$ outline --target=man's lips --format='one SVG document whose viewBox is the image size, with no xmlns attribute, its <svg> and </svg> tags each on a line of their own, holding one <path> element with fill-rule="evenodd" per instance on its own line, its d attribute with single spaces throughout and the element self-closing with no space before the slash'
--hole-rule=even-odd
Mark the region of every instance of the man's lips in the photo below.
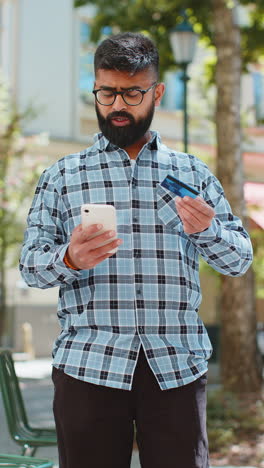
<svg viewBox="0 0 264 468">
<path fill-rule="evenodd" d="M 118 126 L 120 127 L 125 126 L 129 124 L 130 124 L 130 119 L 129 119 L 125 117 L 115 117 L 111 119 L 111 121 L 114 126 Z"/>
</svg>

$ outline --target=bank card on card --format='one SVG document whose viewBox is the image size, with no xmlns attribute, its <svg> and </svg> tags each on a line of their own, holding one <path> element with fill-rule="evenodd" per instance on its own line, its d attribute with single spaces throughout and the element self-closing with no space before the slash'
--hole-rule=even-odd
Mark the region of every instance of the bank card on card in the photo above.
<svg viewBox="0 0 264 468">
<path fill-rule="evenodd" d="M 161 185 L 169 190 L 182 198 L 185 196 L 188 196 L 192 198 L 196 198 L 199 194 L 199 192 L 193 188 L 184 183 L 170 175 L 166 175 L 168 176 L 161 182 Z"/>
</svg>

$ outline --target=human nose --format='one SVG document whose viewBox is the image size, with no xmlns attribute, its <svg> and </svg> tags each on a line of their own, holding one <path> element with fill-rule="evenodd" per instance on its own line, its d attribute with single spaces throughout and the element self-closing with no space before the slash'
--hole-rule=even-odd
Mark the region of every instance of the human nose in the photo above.
<svg viewBox="0 0 264 468">
<path fill-rule="evenodd" d="M 113 110 L 118 111 L 119 111 L 123 110 L 127 108 L 127 106 L 124 100 L 123 99 L 122 95 L 116 95 L 116 97 L 115 101 L 112 106 Z"/>
</svg>

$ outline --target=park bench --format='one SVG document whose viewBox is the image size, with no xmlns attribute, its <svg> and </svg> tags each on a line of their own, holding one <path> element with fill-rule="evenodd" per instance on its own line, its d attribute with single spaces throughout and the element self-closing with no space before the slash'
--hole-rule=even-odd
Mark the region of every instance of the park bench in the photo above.
<svg viewBox="0 0 264 468">
<path fill-rule="evenodd" d="M 49 461 L 46 460 L 42 460 L 31 457 L 27 457 L 14 455 L 0 454 L 0 466 L 6 467 L 19 468 L 51 468 L 53 467 L 53 463 Z"/>
<path fill-rule="evenodd" d="M 55 428 L 32 427 L 29 423 L 18 379 L 15 370 L 13 358 L 10 350 L 4 349 L 0 349 L 0 386 L 2 393 L 4 407 L 10 435 L 15 442 L 22 446 L 22 455 L 27 455 L 34 456 L 38 447 L 52 446 L 57 445 L 57 440 Z M 39 467 L 43 465 L 35 465 Z"/>
</svg>

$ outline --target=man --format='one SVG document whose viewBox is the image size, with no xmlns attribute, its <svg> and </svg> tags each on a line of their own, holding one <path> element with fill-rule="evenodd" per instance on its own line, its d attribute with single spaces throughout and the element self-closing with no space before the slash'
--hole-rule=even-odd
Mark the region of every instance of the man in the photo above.
<svg viewBox="0 0 264 468">
<path fill-rule="evenodd" d="M 167 149 L 156 133 L 149 130 L 155 107 L 159 105 L 164 92 L 164 84 L 158 82 L 158 53 L 152 42 L 140 34 L 125 33 L 111 37 L 100 44 L 95 54 L 95 79 L 94 90 L 96 111 L 101 132 L 92 147 L 62 159 L 45 171 L 40 180 L 29 216 L 20 266 L 23 277 L 30 286 L 44 288 L 60 286 L 58 315 L 62 329 L 53 349 L 54 410 L 59 446 L 60 468 L 126 468 L 130 466 L 135 421 L 140 460 L 142 468 L 208 468 L 208 448 L 206 430 L 206 381 L 207 363 L 212 351 L 207 333 L 198 313 L 201 298 L 198 267 L 199 254 L 216 270 L 230 276 L 243 275 L 253 260 L 250 240 L 239 219 L 233 215 L 219 182 L 202 162 L 193 156 Z M 97 224 L 83 230 L 80 221 L 80 210 L 83 203 L 113 204 L 117 211 L 117 232 L 108 232 L 90 240 L 89 236 L 102 229 Z M 198 198 L 177 197 L 162 184 L 167 175 L 174 176 L 198 191 Z M 111 240 L 110 244 L 99 247 L 103 240 Z M 109 252 L 117 247 L 117 253 Z"/>
</svg>

